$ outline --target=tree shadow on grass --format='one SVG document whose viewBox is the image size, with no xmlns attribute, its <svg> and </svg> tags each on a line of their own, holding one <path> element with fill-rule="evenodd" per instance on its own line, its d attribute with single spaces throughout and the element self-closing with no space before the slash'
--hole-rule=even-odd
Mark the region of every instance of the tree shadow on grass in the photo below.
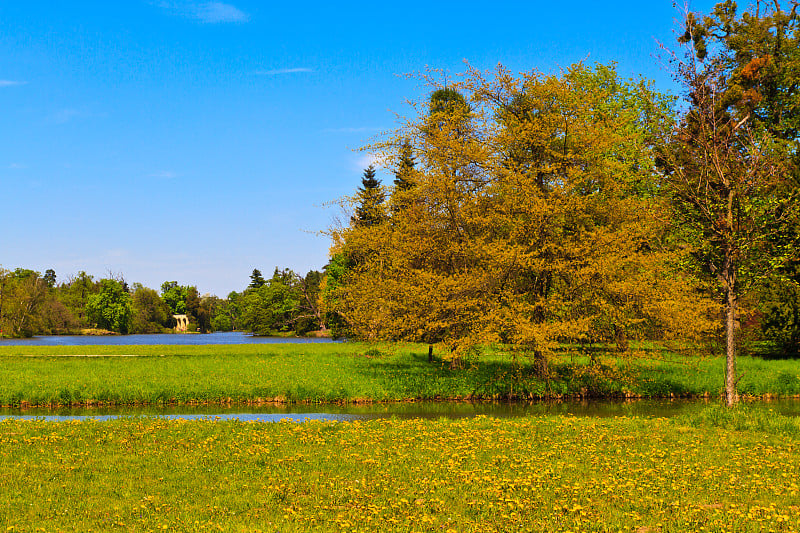
<svg viewBox="0 0 800 533">
<path fill-rule="evenodd" d="M 568 345 L 561 345 L 555 348 L 553 352 L 561 356 L 576 355 L 599 356 L 601 355 L 616 358 L 625 357 L 625 352 L 621 352 L 615 345 L 589 345 L 572 344 Z M 643 345 L 631 342 L 630 352 L 659 354 L 670 353 L 675 351 L 666 346 L 654 345 Z"/>
<path fill-rule="evenodd" d="M 429 364 L 427 353 L 413 353 L 404 360 L 384 360 L 375 365 L 364 366 L 356 369 L 365 379 L 379 381 L 384 389 L 397 397 L 420 399 L 458 398 L 462 399 L 505 400 L 556 398 L 566 396 L 577 396 L 591 398 L 618 398 L 633 395 L 652 397 L 667 397 L 671 394 L 682 395 L 686 392 L 680 384 L 662 373 L 633 365 L 618 366 L 601 363 L 551 362 L 548 376 L 538 376 L 533 360 L 488 361 L 477 359 L 465 362 L 462 368 L 453 368 L 449 363 L 438 358 Z"/>
<path fill-rule="evenodd" d="M 758 343 L 750 347 L 750 351 L 752 355 L 765 360 L 796 360 L 800 359 L 800 346 L 789 345 L 787 346 L 783 346 L 771 343 Z"/>
</svg>

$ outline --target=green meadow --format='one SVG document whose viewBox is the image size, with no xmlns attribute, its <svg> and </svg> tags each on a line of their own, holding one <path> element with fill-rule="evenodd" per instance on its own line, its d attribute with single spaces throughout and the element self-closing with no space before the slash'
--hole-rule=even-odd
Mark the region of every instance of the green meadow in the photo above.
<svg viewBox="0 0 800 533">
<path fill-rule="evenodd" d="M 336 531 L 482 532 L 521 531 L 685 532 L 690 531 L 784 532 L 800 530 L 800 429 L 796 420 L 747 407 L 731 412 L 715 408 L 677 419 L 541 417 L 509 419 L 413 420 L 385 419 L 362 422 L 250 423 L 231 421 L 180 421 L 149 418 L 126 418 L 100 422 L 0 421 L 0 523 L 5 531 L 222 531 L 251 532 Z"/>
<path fill-rule="evenodd" d="M 700 408 L 674 418 L 577 418 L 570 416 L 446 419 L 378 419 L 350 422 L 267 423 L 213 420 L 180 420 L 143 417 L 65 422 L 5 419 L 0 424 L 0 531 L 220 531 L 253 532 L 335 531 L 483 532 L 506 531 L 626 531 L 642 533 L 697 531 L 800 531 L 800 426 L 796 418 L 784 417 L 764 408 L 744 405 L 731 410 L 716 406 Z M 491 399 L 581 395 L 600 397 L 717 396 L 721 388 L 722 361 L 714 358 L 687 358 L 664 350 L 645 357 L 585 356 L 564 352 L 552 361 L 550 380 L 535 377 L 532 362 L 491 353 L 454 368 L 437 353 L 430 363 L 425 345 L 306 344 L 302 345 L 18 347 L 0 347 L 0 398 L 5 405 L 173 404 L 274 401 L 289 402 L 376 402 L 424 399 Z M 743 358 L 741 390 L 751 395 L 791 396 L 800 393 L 797 362 Z"/>
<path fill-rule="evenodd" d="M 718 397 L 723 387 L 723 358 L 688 357 L 652 348 L 643 356 L 620 357 L 610 352 L 589 357 L 564 351 L 551 362 L 549 378 L 536 377 L 532 360 L 522 357 L 513 362 L 507 355 L 489 353 L 454 367 L 439 354 L 429 363 L 426 346 L 413 344 L 377 345 L 356 343 L 314 344 L 162 346 L 0 347 L 0 405 L 9 406 L 112 404 L 117 405 L 288 402 L 327 403 L 382 402 L 442 399 L 496 400 L 574 397 L 615 398 Z M 740 393 L 755 397 L 784 397 L 800 395 L 800 361 L 739 357 Z"/>
</svg>

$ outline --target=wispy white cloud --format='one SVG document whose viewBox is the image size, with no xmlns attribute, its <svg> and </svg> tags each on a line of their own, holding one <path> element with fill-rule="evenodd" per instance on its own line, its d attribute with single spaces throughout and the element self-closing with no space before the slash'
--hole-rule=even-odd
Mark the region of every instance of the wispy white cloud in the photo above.
<svg viewBox="0 0 800 533">
<path fill-rule="evenodd" d="M 245 22 L 249 20 L 249 15 L 233 5 L 217 1 L 205 2 L 177 1 L 157 1 L 155 5 L 174 14 L 197 20 L 201 22 L 211 24 L 226 23 Z"/>
<path fill-rule="evenodd" d="M 172 179 L 178 177 L 178 174 L 175 172 L 167 170 L 159 170 L 159 171 L 149 174 L 150 178 L 151 177 L 166 179 Z"/>
<path fill-rule="evenodd" d="M 21 163 L 12 163 L 7 166 L 8 169 L 25 169 L 29 167 L 25 164 Z"/>
<path fill-rule="evenodd" d="M 384 166 L 385 160 L 376 154 L 370 153 L 362 153 L 357 156 L 354 161 L 353 166 L 354 170 L 363 170 L 371 165 L 376 168 L 380 168 Z"/>
<path fill-rule="evenodd" d="M 295 67 L 293 68 L 288 68 L 268 70 L 263 70 L 255 71 L 255 74 L 260 75 L 270 76 L 290 74 L 297 73 L 309 73 L 314 71 L 310 68 L 300 67 Z"/>
<path fill-rule="evenodd" d="M 125 258 L 130 255 L 130 251 L 126 249 L 122 248 L 112 249 L 106 250 L 103 255 L 105 259 L 113 261 Z"/>
<path fill-rule="evenodd" d="M 195 9 L 195 14 L 198 19 L 206 23 L 218 23 L 241 22 L 245 22 L 250 18 L 246 13 L 231 5 L 220 2 L 209 2 L 198 5 Z"/>
<path fill-rule="evenodd" d="M 0 80 L 0 87 L 7 87 L 23 85 L 27 84 L 27 82 L 25 81 L 9 80 Z"/>
<path fill-rule="evenodd" d="M 63 124 L 68 122 L 82 114 L 79 110 L 73 109 L 62 109 L 55 113 L 51 118 L 55 123 L 59 124 Z"/>
<path fill-rule="evenodd" d="M 56 124 L 65 124 L 77 119 L 100 118 L 105 118 L 109 115 L 104 112 L 97 112 L 85 109 L 67 108 L 63 108 L 50 115 L 48 118 L 49 121 Z"/>
</svg>

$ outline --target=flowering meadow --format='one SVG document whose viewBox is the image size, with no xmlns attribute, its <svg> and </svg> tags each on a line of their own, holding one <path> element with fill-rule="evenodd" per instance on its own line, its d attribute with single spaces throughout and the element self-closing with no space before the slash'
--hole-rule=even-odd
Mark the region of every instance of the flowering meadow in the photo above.
<svg viewBox="0 0 800 533">
<path fill-rule="evenodd" d="M 127 418 L 98 422 L 0 421 L 0 523 L 3 531 L 421 531 L 451 532 L 482 531 L 623 531 L 638 532 L 733 531 L 800 531 L 800 434 L 796 420 L 786 419 L 779 430 L 735 429 L 708 420 L 627 418 L 593 419 L 567 417 L 412 420 L 387 419 L 356 422 L 256 423 L 206 420 L 180 421 L 149 418 Z"/>
</svg>

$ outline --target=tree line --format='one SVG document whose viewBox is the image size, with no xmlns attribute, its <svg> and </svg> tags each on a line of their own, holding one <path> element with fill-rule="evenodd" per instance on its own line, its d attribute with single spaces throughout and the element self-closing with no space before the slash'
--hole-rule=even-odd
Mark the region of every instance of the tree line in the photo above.
<svg viewBox="0 0 800 533">
<path fill-rule="evenodd" d="M 648 80 L 622 80 L 613 65 L 573 65 L 559 74 L 547 75 L 534 71 L 516 75 L 500 67 L 488 74 L 469 68 L 458 82 L 442 85 L 432 76 L 424 77 L 432 92 L 415 106 L 416 114 L 388 138 L 369 146 L 395 175 L 392 186 L 383 186 L 371 166 L 364 172 L 361 187 L 341 204 L 352 213 L 347 223 L 329 229 L 333 244 L 323 293 L 324 307 L 336 329 L 354 337 L 439 343 L 449 346 L 455 360 L 483 345 L 494 344 L 515 353 L 531 354 L 545 374 L 549 357 L 560 343 L 613 343 L 626 351 L 629 339 L 677 340 L 684 345 L 719 338 L 726 354 L 726 398 L 736 402 L 735 356 L 747 336 L 766 342 L 775 353 L 797 357 L 800 340 L 800 27 L 797 1 L 757 2 L 742 13 L 728 0 L 706 16 L 686 11 L 679 50 L 664 49 L 684 98 L 659 93 Z"/>
<path fill-rule="evenodd" d="M 11 270 L 0 269 L 0 337 L 27 337 L 44 334 L 74 334 L 96 329 L 122 333 L 162 333 L 174 331 L 176 324 L 175 315 L 186 315 L 189 320 L 188 330 L 203 332 L 241 330 L 263 335 L 276 334 L 293 334 L 302 335 L 324 328 L 317 302 L 322 274 L 314 269 L 302 277 L 289 269 L 276 268 L 272 277 L 266 280 L 258 269 L 254 269 L 250 277 L 250 284 L 240 292 L 233 291 L 225 298 L 200 293 L 195 285 L 180 285 L 175 281 L 165 281 L 157 291 L 135 282 L 131 287 L 120 274 L 97 279 L 83 271 L 59 283 L 54 270 L 48 269 L 44 273 L 22 268 Z"/>
</svg>

